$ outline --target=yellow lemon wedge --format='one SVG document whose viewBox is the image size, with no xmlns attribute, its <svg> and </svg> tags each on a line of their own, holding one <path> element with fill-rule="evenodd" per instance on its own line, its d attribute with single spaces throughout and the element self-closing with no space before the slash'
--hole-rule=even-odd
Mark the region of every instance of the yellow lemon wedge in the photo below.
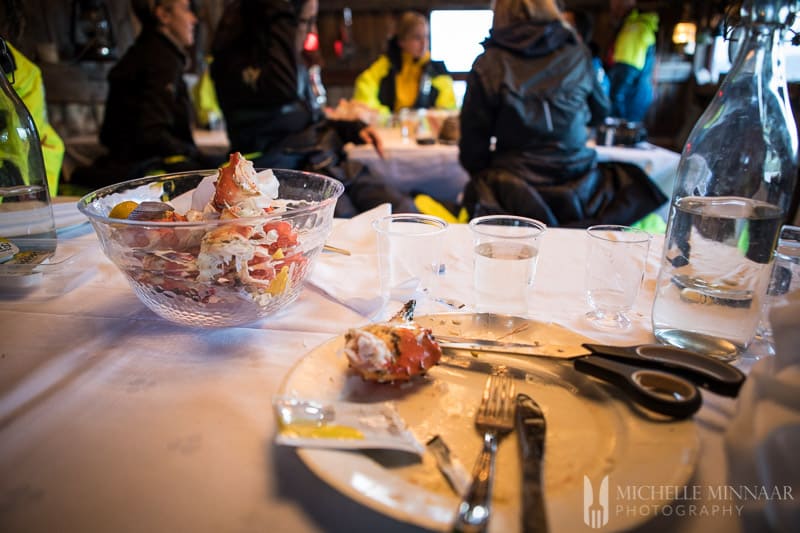
<svg viewBox="0 0 800 533">
<path fill-rule="evenodd" d="M 127 200 L 129 201 L 124 201 L 118 204 L 113 207 L 109 214 L 109 218 L 127 219 L 131 212 L 138 207 L 138 202 Z"/>
<path fill-rule="evenodd" d="M 287 288 L 290 282 L 289 279 L 289 270 L 288 266 L 283 265 L 277 274 L 275 278 L 271 281 L 270 285 L 267 291 L 274 296 L 283 293 Z"/>
</svg>

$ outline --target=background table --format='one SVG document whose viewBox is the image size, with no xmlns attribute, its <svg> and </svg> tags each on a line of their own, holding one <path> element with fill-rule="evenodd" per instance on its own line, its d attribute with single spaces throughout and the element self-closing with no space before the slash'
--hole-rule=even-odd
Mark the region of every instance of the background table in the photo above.
<svg viewBox="0 0 800 533">
<path fill-rule="evenodd" d="M 384 159 L 380 158 L 371 145 L 347 145 L 348 157 L 366 164 L 374 173 L 383 177 L 405 192 L 423 192 L 437 198 L 455 202 L 470 177 L 458 162 L 458 146 L 438 144 L 430 145 L 418 145 L 414 139 L 403 139 L 398 128 L 380 128 L 379 132 L 384 143 Z M 599 161 L 617 161 L 633 163 L 641 167 L 667 196 L 671 198 L 674 179 L 681 154 L 647 143 L 641 143 L 635 147 L 609 146 L 593 146 L 597 151 Z"/>
<path fill-rule="evenodd" d="M 282 313 L 248 326 L 209 330 L 180 327 L 160 319 L 141 304 L 116 268 L 103 256 L 94 233 L 85 225 L 62 236 L 63 244 L 80 250 L 70 283 L 21 298 L 0 297 L 0 530 L 4 532 L 168 531 L 227 532 L 293 531 L 410 532 L 418 529 L 373 512 L 341 495 L 312 474 L 291 449 L 273 445 L 276 426 L 270 402 L 287 372 L 307 351 L 367 319 L 309 287 Z M 581 318 L 586 309 L 582 288 L 584 236 L 580 230 L 553 229 L 547 231 L 532 297 L 531 317 L 561 323 L 605 342 L 630 343 L 651 341 L 650 312 L 659 245 L 652 248 L 645 287 L 634 308 L 632 329 L 623 335 L 597 335 Z M 726 482 L 722 434 L 735 409 L 734 401 L 704 393 L 705 405 L 696 417 L 702 452 L 692 483 L 717 485 Z M 440 295 L 470 303 L 469 233 L 465 225 L 452 225 L 448 231 L 445 251 L 446 269 Z M 639 528 L 643 531 L 739 531 L 736 517 L 661 517 Z M 349 270 L 345 276 L 358 276 L 358 270 Z"/>
<path fill-rule="evenodd" d="M 458 146 L 440 144 L 418 145 L 415 140 L 402 138 L 399 128 L 378 128 L 384 144 L 384 158 L 380 158 L 372 145 L 346 145 L 347 156 L 366 165 L 375 174 L 382 177 L 404 192 L 421 192 L 442 200 L 457 202 L 469 177 L 458 161 Z M 672 193 L 673 183 L 681 154 L 647 143 L 641 143 L 635 147 L 609 146 L 593 146 L 597 151 L 599 161 L 619 161 L 632 163 L 640 166 L 670 199 Z M 96 135 L 82 135 L 66 139 L 67 155 L 65 172 L 68 176 L 76 165 L 87 165 L 104 151 Z M 209 155 L 223 156 L 229 152 L 229 142 L 225 129 L 206 130 L 197 128 L 192 134 L 200 150 Z M 658 211 L 666 218 L 666 205 Z"/>
</svg>

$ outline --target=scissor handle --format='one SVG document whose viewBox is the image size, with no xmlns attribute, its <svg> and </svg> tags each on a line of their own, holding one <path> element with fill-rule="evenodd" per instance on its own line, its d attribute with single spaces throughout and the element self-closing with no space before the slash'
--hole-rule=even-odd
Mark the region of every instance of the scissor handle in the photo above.
<svg viewBox="0 0 800 533">
<path fill-rule="evenodd" d="M 595 354 L 607 356 L 637 365 L 663 369 L 678 374 L 711 391 L 725 396 L 736 397 L 740 388 L 746 377 L 740 370 L 727 363 L 707 355 L 668 345 L 656 344 L 647 344 L 627 347 L 590 344 L 582 345 Z"/>
<path fill-rule="evenodd" d="M 701 407 L 702 399 L 697 387 L 690 381 L 674 374 L 652 369 L 645 369 L 597 356 L 587 356 L 575 360 L 573 364 L 576 370 L 608 382 L 620 387 L 635 401 L 650 410 L 676 418 L 686 418 L 694 414 Z"/>
</svg>

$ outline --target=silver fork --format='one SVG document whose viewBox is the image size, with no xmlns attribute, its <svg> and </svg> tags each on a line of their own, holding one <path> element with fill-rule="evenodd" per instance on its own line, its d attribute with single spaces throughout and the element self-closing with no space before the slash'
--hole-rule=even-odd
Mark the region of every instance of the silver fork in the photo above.
<svg viewBox="0 0 800 533">
<path fill-rule="evenodd" d="M 459 505 L 457 518 L 453 527 L 453 531 L 469 533 L 486 531 L 489 521 L 495 465 L 495 457 L 499 441 L 513 429 L 515 404 L 514 380 L 506 372 L 502 367 L 487 379 L 475 421 L 476 429 L 483 434 L 483 447 L 472 470 L 472 482 L 469 489 Z"/>
</svg>

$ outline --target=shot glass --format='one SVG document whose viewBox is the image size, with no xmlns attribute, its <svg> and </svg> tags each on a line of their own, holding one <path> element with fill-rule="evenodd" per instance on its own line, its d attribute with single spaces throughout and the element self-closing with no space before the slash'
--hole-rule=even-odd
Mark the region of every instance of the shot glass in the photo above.
<svg viewBox="0 0 800 533">
<path fill-rule="evenodd" d="M 588 245 L 585 272 L 585 286 L 588 303 L 592 310 L 586 314 L 587 319 L 597 327 L 605 329 L 627 329 L 632 324 L 627 314 L 634 305 L 644 278 L 651 237 L 646 231 L 626 226 L 616 225 L 599 225 L 589 227 L 586 231 Z"/>
<path fill-rule="evenodd" d="M 774 253 L 773 267 L 769 284 L 762 308 L 762 315 L 757 332 L 756 340 L 763 341 L 766 345 L 765 350 L 759 350 L 757 346 L 751 345 L 746 355 L 753 355 L 756 359 L 763 355 L 774 355 L 774 351 L 771 325 L 769 319 L 769 312 L 773 307 L 784 304 L 791 293 L 800 290 L 800 226 L 784 225 L 781 230 L 778 243 Z"/>
<path fill-rule="evenodd" d="M 473 219 L 469 224 L 473 240 L 473 279 L 475 299 L 475 307 L 478 312 L 524 315 L 528 313 L 530 294 L 535 276 L 542 238 L 547 226 L 539 221 L 518 216 L 492 215 Z"/>
<path fill-rule="evenodd" d="M 419 124 L 419 116 L 417 110 L 408 108 L 402 108 L 398 113 L 398 121 L 400 125 L 402 138 L 404 142 L 409 142 L 416 138 Z"/>
<path fill-rule="evenodd" d="M 424 301 L 434 290 L 440 268 L 443 248 L 443 239 L 448 226 L 447 222 L 435 216 L 411 214 L 394 214 L 373 221 L 373 227 L 377 234 L 381 295 L 384 305 L 391 300 L 405 302 L 411 299 Z"/>
</svg>

